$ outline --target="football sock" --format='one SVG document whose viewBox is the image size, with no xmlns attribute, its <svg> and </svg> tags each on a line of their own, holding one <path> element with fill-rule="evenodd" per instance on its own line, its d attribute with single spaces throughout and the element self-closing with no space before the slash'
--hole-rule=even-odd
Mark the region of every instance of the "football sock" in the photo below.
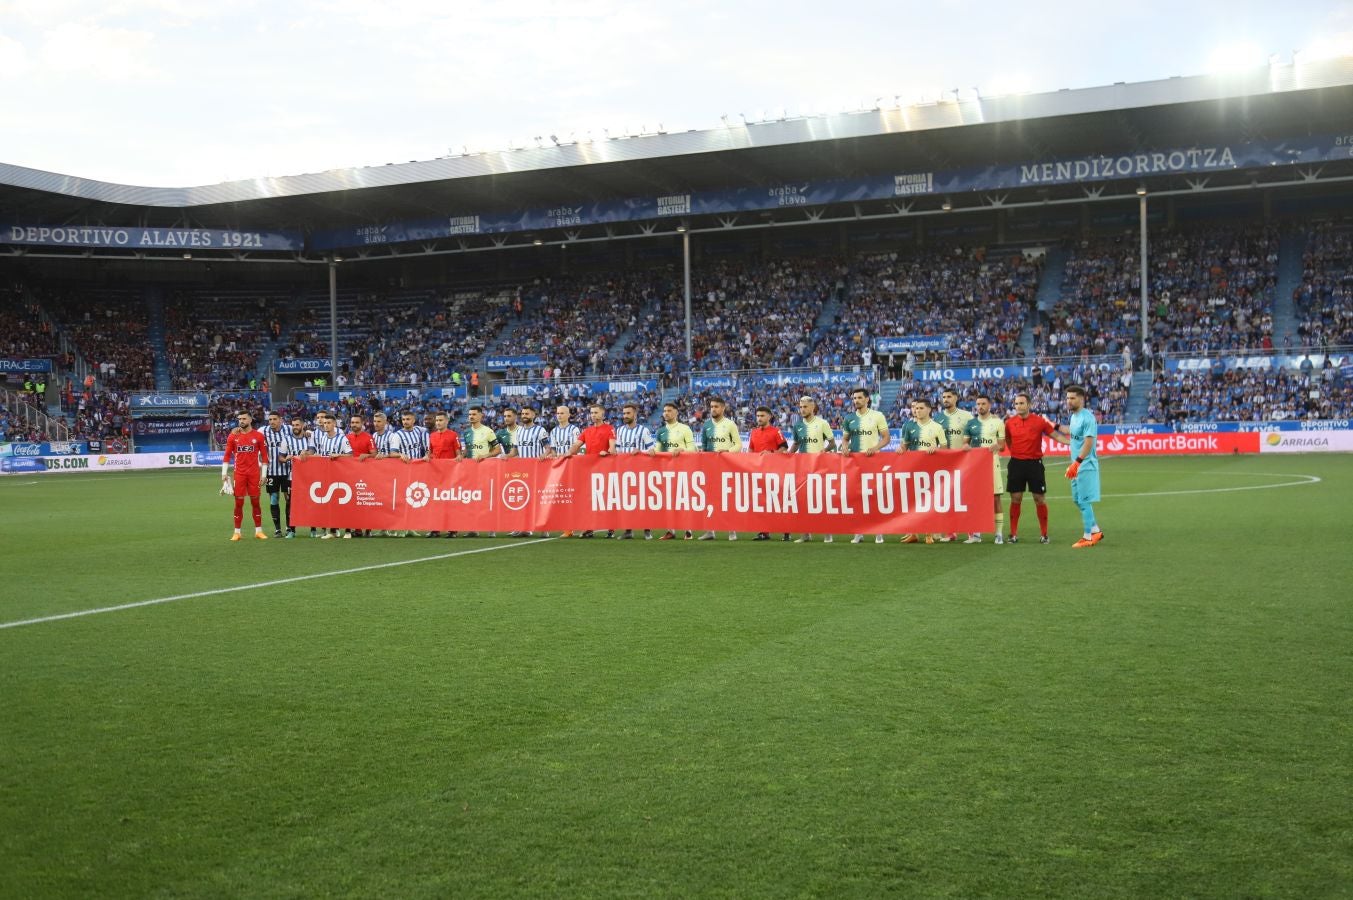
<svg viewBox="0 0 1353 900">
<path fill-rule="evenodd" d="M 291 497 L 289 493 L 286 497 L 285 506 L 285 512 L 287 528 L 292 529 L 291 504 Z"/>
<path fill-rule="evenodd" d="M 1087 538 L 1091 535 L 1092 531 L 1097 529 L 1092 503 L 1087 502 L 1078 503 L 1083 521 L 1084 533 Z"/>
<path fill-rule="evenodd" d="M 251 496 L 250 499 L 253 522 L 256 528 L 260 527 L 262 522 L 260 505 L 258 496 Z M 242 512 L 242 503 L 241 510 Z"/>
<path fill-rule="evenodd" d="M 270 513 L 276 530 L 281 530 L 281 517 L 280 500 L 279 495 L 274 493 L 270 495 Z"/>
<path fill-rule="evenodd" d="M 1012 535 L 1017 533 L 1022 503 L 1018 502 L 1012 502 L 1010 508 L 1010 532 Z"/>
<path fill-rule="evenodd" d="M 234 499 L 234 528 L 238 531 L 241 525 L 243 517 L 243 508 L 244 500 L 241 496 Z"/>
<path fill-rule="evenodd" d="M 1002 511 L 995 514 L 995 531 L 997 534 L 1001 534 L 1003 530 L 1004 514 Z"/>
<path fill-rule="evenodd" d="M 1047 537 L 1048 525 L 1048 509 L 1046 505 L 1036 505 L 1036 511 L 1040 529 L 1040 534 Z"/>
</svg>

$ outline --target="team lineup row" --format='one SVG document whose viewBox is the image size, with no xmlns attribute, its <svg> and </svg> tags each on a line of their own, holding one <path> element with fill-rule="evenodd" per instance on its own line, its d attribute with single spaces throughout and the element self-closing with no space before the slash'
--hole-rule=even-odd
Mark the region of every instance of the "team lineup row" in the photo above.
<svg viewBox="0 0 1353 900">
<path fill-rule="evenodd" d="M 265 539 L 258 505 L 264 464 L 276 537 L 292 537 L 290 480 L 292 460 L 311 456 L 401 459 L 407 461 L 430 459 L 549 458 L 588 454 L 743 452 L 742 437 L 722 398 L 708 400 L 708 416 L 702 424 L 699 445 L 690 426 L 679 421 L 677 404 L 666 403 L 657 435 L 639 421 L 635 404 L 622 405 L 622 424 L 617 429 L 607 422 L 605 408 L 598 404 L 589 408 L 590 425 L 579 429 L 566 406 L 556 408 L 556 426 L 547 433 L 532 407 L 502 410 L 504 426 L 496 430 L 485 425 L 482 406 L 469 409 L 469 426 L 460 434 L 449 428 L 446 413 L 437 413 L 432 431 L 418 424 L 412 411 L 401 414 L 401 428 L 394 428 L 385 412 L 375 412 L 370 433 L 362 416 L 352 416 L 345 434 L 333 413 L 320 412 L 316 432 L 297 416 L 284 428 L 280 413 L 270 413 L 267 427 L 255 431 L 250 413 L 241 412 L 228 440 L 222 470 L 222 493 L 235 495 L 235 541 L 239 540 L 244 498 L 251 499 L 256 538 Z M 991 398 L 981 394 L 974 399 L 975 413 L 959 408 L 957 391 L 944 390 L 938 413 L 926 397 L 911 400 L 912 419 L 902 427 L 901 447 L 903 451 L 933 453 L 940 449 L 986 448 L 993 453 L 997 543 L 1004 543 L 1002 494 L 1011 493 L 1011 542 L 1016 542 L 1023 493 L 1033 493 L 1043 544 L 1048 542 L 1046 494 L 1042 441 L 1045 436 L 1071 446 L 1075 458 L 1066 473 L 1085 528 L 1076 548 L 1096 546 L 1103 538 L 1091 506 L 1099 500 L 1096 420 L 1086 406 L 1086 390 L 1073 384 L 1065 390 L 1070 425 L 1059 426 L 1030 410 L 1028 394 L 1015 395 L 1015 414 L 1003 420 L 991 414 Z M 893 439 L 885 417 L 870 407 L 870 393 L 860 388 L 851 393 L 852 410 L 844 419 L 839 445 L 831 426 L 819 416 L 815 400 L 805 396 L 799 400 L 800 420 L 793 426 L 793 445 L 771 421 L 772 411 L 763 406 L 757 409 L 757 425 L 748 435 L 747 452 L 860 453 L 870 456 L 886 450 Z M 1008 450 L 1011 458 L 1007 475 L 999 456 Z M 286 500 L 285 536 L 279 505 Z M 926 543 L 958 537 L 930 535 Z M 915 535 L 903 535 L 904 544 L 921 540 Z M 969 534 L 967 543 L 980 543 L 981 535 Z M 759 532 L 756 540 L 769 540 L 768 532 Z"/>
</svg>

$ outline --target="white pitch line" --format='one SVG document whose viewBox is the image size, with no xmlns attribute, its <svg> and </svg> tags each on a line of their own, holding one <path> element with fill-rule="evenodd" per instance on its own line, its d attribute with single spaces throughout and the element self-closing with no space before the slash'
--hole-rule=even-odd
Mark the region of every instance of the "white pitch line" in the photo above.
<svg viewBox="0 0 1353 900">
<path fill-rule="evenodd" d="M 1171 496 L 1249 491 L 1315 484 L 1322 481 L 1321 477 L 1297 474 L 1277 473 L 1234 473 L 1238 474 L 1265 475 L 1272 477 L 1291 477 L 1305 480 L 1284 482 L 1275 484 L 1243 486 L 1237 487 L 1181 490 L 1175 491 L 1103 494 L 1107 498 Z M 1047 499 L 1070 500 L 1069 496 L 1047 497 Z"/>
<path fill-rule="evenodd" d="M 0 623 L 0 629 L 5 629 L 56 621 L 210 596 L 300 582 L 329 577 L 353 574 L 506 549 L 556 540 L 554 538 L 541 538 L 533 540 L 442 554 L 406 560 L 401 560 L 341 570 L 292 577 L 257 583 L 165 597 L 23 620 Z"/>
</svg>

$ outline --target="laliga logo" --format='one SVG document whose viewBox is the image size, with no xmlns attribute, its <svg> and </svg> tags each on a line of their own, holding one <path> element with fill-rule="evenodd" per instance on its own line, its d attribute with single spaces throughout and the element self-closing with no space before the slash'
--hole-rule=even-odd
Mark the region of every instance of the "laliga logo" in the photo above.
<svg viewBox="0 0 1353 900">
<path fill-rule="evenodd" d="M 405 495 L 406 503 L 412 508 L 417 509 L 427 505 L 431 498 L 431 493 L 427 485 L 422 482 L 413 482 L 406 489 Z"/>
<path fill-rule="evenodd" d="M 350 503 L 353 497 L 353 489 L 345 483 L 336 483 L 330 484 L 321 496 L 318 483 L 312 483 L 309 490 L 310 498 L 315 504 L 326 504 L 332 501 L 336 493 L 342 496 L 336 501 L 339 506 Z"/>
<path fill-rule="evenodd" d="M 479 490 L 468 490 L 464 488 L 446 489 L 432 489 L 423 482 L 413 482 L 406 488 L 405 499 L 410 508 L 417 509 L 425 506 L 432 501 L 441 501 L 460 502 L 466 504 L 483 501 L 483 492 Z"/>
</svg>

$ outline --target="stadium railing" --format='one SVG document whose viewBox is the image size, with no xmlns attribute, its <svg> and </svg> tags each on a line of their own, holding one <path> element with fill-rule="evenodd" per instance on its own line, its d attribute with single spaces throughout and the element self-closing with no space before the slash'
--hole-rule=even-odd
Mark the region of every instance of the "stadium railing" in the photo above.
<svg viewBox="0 0 1353 900">
<path fill-rule="evenodd" d="M 65 441 L 70 439 L 70 430 L 66 423 L 48 415 L 32 403 L 28 402 L 21 394 L 8 389 L 0 388 L 0 405 L 7 409 L 13 419 L 22 421 L 30 428 L 35 429 L 49 440 Z"/>
</svg>

